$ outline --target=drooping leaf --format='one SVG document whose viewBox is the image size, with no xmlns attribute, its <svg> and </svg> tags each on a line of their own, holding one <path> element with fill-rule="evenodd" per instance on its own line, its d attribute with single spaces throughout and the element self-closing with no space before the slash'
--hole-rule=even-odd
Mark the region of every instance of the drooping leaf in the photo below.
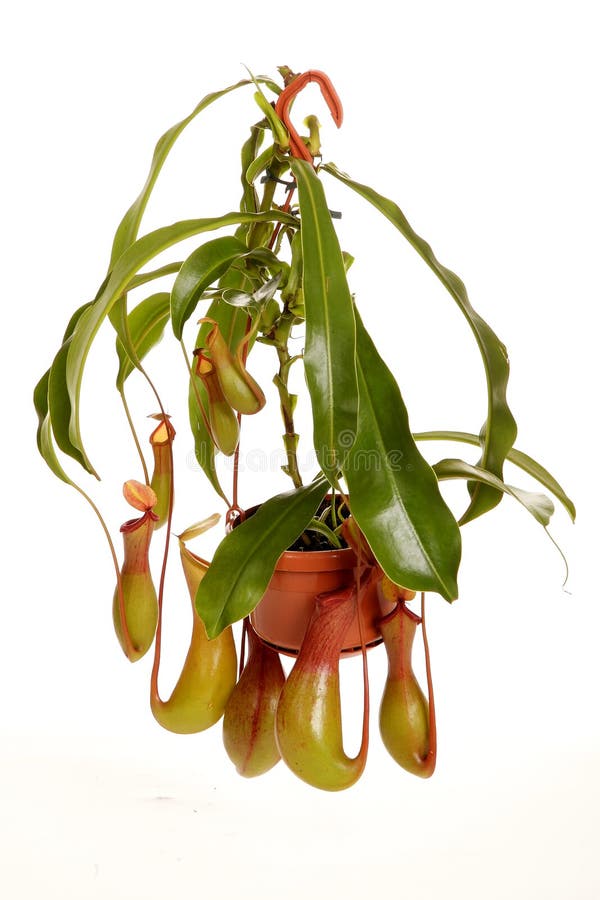
<svg viewBox="0 0 600 900">
<path fill-rule="evenodd" d="M 546 527 L 549 523 L 554 510 L 554 506 L 551 500 L 545 494 L 526 491 L 506 484 L 500 479 L 478 466 L 474 466 L 459 459 L 445 459 L 433 465 L 433 469 L 439 480 L 458 479 L 472 479 L 489 485 L 511 496 L 523 505 L 539 523 Z"/>
<path fill-rule="evenodd" d="M 49 394 L 52 366 L 44 374 L 36 386 L 33 395 L 34 405 L 38 418 L 37 441 L 38 450 L 55 475 L 67 483 L 71 483 L 58 461 L 52 438 L 52 428 L 49 407 Z M 91 306 L 94 301 L 88 301 L 82 305 L 71 315 L 64 333 L 62 344 L 68 343 L 79 320 L 86 310 Z M 68 444 L 68 424 L 67 428 L 62 430 L 63 438 Z M 57 428 L 61 429 L 62 420 L 59 413 Z M 64 352 L 59 361 L 59 367 L 64 363 Z"/>
<path fill-rule="evenodd" d="M 201 100 L 189 115 L 166 131 L 157 142 L 153 155 L 151 166 L 145 183 L 140 193 L 121 221 L 114 238 L 109 269 L 112 269 L 117 260 L 128 247 L 136 240 L 142 218 L 150 196 L 163 165 L 172 147 L 179 136 L 189 123 L 202 111 L 214 102 L 230 92 L 254 82 L 245 79 L 220 91 L 210 93 Z M 269 86 L 276 94 L 280 93 L 280 87 L 270 79 L 259 76 L 256 80 Z"/>
<path fill-rule="evenodd" d="M 84 450 L 80 431 L 79 414 L 79 401 L 82 377 L 87 356 L 98 329 L 117 301 L 129 290 L 131 281 L 142 267 L 162 251 L 191 236 L 242 222 L 279 221 L 296 228 L 297 222 L 293 217 L 275 210 L 267 213 L 251 214 L 233 212 L 217 218 L 187 220 L 164 227 L 145 235 L 129 247 L 121 256 L 113 268 L 96 300 L 85 311 L 77 322 L 68 351 L 66 370 L 60 373 L 68 393 L 71 408 L 68 432 L 70 449 L 61 448 L 85 467 L 89 471 L 95 474 Z"/>
<path fill-rule="evenodd" d="M 352 299 L 347 282 L 343 258 L 322 186 L 311 165 L 304 160 L 292 160 L 291 167 L 298 184 L 300 206 L 306 334 L 304 361 L 307 384 L 311 398 L 314 427 L 314 447 L 321 468 L 334 484 L 340 469 L 356 436 L 358 396 L 355 356 L 356 336 Z"/>
<path fill-rule="evenodd" d="M 262 598 L 280 556 L 299 536 L 313 517 L 328 488 L 326 479 L 321 477 L 311 484 L 274 497 L 262 504 L 254 515 L 232 530 L 218 547 L 210 567 L 199 588 L 196 598 L 196 607 L 205 624 L 209 637 L 214 638 L 227 626 L 249 614 Z"/>
<path fill-rule="evenodd" d="M 357 438 L 343 471 L 349 488 L 352 512 L 385 574 L 395 583 L 413 590 L 435 591 L 451 602 L 458 596 L 457 575 L 461 551 L 460 529 L 441 495 L 435 474 L 419 452 L 410 431 L 406 408 L 394 377 L 380 357 L 356 310 L 359 407 Z"/>
<path fill-rule="evenodd" d="M 72 336 L 79 320 L 88 309 L 92 306 L 95 301 L 88 301 L 83 304 L 71 315 L 64 333 L 62 341 L 64 343 Z M 101 291 L 106 283 L 106 280 L 101 287 Z"/>
<path fill-rule="evenodd" d="M 49 409 L 49 399 L 50 369 L 42 377 L 34 389 L 34 405 L 38 418 L 37 441 L 39 452 L 55 476 L 78 492 L 91 507 L 100 524 L 108 543 L 116 570 L 118 574 L 118 566 L 109 529 L 98 507 L 87 492 L 70 478 L 62 467 L 55 450 Z M 77 317 L 77 312 L 69 324 L 65 335 L 68 342 L 70 335 L 70 329 Z"/>
<path fill-rule="evenodd" d="M 117 298 L 108 315 L 118 337 L 117 346 L 121 345 L 135 366 L 139 365 L 139 359 L 136 354 L 135 348 L 130 335 L 128 320 L 128 291 Z M 130 291 L 154 280 L 178 272 L 183 264 L 182 262 L 175 262 L 151 271 L 140 273 L 130 281 L 128 290 Z"/>
<path fill-rule="evenodd" d="M 488 411 L 481 438 L 482 454 L 479 464 L 502 479 L 503 463 L 517 435 L 516 423 L 506 400 L 506 391 L 509 374 L 509 363 L 506 348 L 485 320 L 473 309 L 462 281 L 456 274 L 439 263 L 430 245 L 415 232 L 398 206 L 369 187 L 354 181 L 331 164 L 326 164 L 323 168 L 367 200 L 387 218 L 405 237 L 445 286 L 463 313 L 473 332 L 483 359 L 488 387 Z M 502 493 L 489 485 L 479 483 L 471 490 L 471 502 L 460 522 L 470 521 L 494 507 L 501 499 Z"/>
<path fill-rule="evenodd" d="M 183 264 L 182 260 L 159 267 L 158 269 L 140 273 L 132 279 L 129 285 L 129 291 L 157 279 L 168 275 L 177 273 Z"/>
<path fill-rule="evenodd" d="M 37 441 L 38 450 L 50 469 L 56 477 L 76 490 L 90 505 L 98 518 L 106 536 L 109 537 L 108 529 L 97 507 L 88 494 L 67 475 L 60 462 L 54 444 L 48 402 L 50 369 L 42 377 L 34 389 L 34 405 L 38 418 Z M 66 333 L 68 340 L 69 332 L 69 326 Z"/>
<path fill-rule="evenodd" d="M 93 476 L 99 477 L 88 458 L 84 448 L 73 441 L 71 430 L 73 411 L 71 399 L 67 384 L 67 375 L 68 357 L 73 341 L 73 333 L 69 338 L 62 344 L 53 361 L 49 374 L 48 394 L 49 414 L 52 430 L 57 444 L 62 452 L 74 459 Z M 89 310 L 82 316 L 82 320 L 87 314 Z"/>
<path fill-rule="evenodd" d="M 507 456 L 507 460 L 520 468 L 539 482 L 559 500 L 573 521 L 575 521 L 576 513 L 575 505 L 558 482 L 541 464 L 520 450 L 512 447 Z M 416 441 L 455 441 L 480 447 L 480 441 L 478 436 L 472 433 L 445 430 L 416 433 L 412 434 Z"/>
<path fill-rule="evenodd" d="M 48 394 L 50 369 L 42 377 L 34 389 L 34 406 L 38 417 L 37 444 L 39 452 L 55 476 L 67 484 L 72 483 L 60 464 L 53 443 L 49 417 Z"/>
<path fill-rule="evenodd" d="M 128 353 L 120 338 L 116 338 L 116 346 L 119 362 L 119 366 L 116 383 L 117 389 L 122 392 L 125 381 L 136 365 L 162 338 L 166 324 L 169 318 L 170 308 L 170 294 L 166 292 L 160 292 L 150 296 L 137 305 L 129 314 L 127 332 L 132 345 L 132 353 Z"/>
<path fill-rule="evenodd" d="M 174 283 L 171 295 L 171 323 L 176 339 L 181 339 L 184 325 L 196 307 L 204 291 L 218 280 L 230 267 L 233 261 L 243 256 L 247 251 L 246 245 L 233 236 L 224 236 L 207 242 L 195 250 L 184 263 Z"/>
</svg>

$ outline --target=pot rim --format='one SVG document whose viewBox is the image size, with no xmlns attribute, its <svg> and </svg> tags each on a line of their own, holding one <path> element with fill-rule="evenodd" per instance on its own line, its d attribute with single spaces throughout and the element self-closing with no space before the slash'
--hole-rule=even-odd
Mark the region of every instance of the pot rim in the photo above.
<svg viewBox="0 0 600 900">
<path fill-rule="evenodd" d="M 295 551 L 285 550 L 277 562 L 273 574 L 280 572 L 312 572 L 332 571 L 354 568 L 357 564 L 356 554 L 351 547 L 345 548 L 334 548 L 326 550 Z M 250 517 L 259 509 L 262 504 L 257 504 L 244 510 L 244 518 Z M 233 528 L 243 520 L 236 520 L 233 524 Z"/>
<path fill-rule="evenodd" d="M 285 571 L 317 572 L 326 571 L 332 571 L 355 568 L 357 562 L 355 552 L 350 548 L 313 551 L 285 551 L 280 557 L 275 568 L 275 573 Z"/>
</svg>

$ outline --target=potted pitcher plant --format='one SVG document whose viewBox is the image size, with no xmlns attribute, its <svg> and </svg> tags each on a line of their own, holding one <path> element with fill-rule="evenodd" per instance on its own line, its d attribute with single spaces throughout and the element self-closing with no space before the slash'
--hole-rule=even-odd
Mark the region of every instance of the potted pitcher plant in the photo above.
<svg viewBox="0 0 600 900">
<path fill-rule="evenodd" d="M 425 593 L 435 593 L 450 603 L 457 598 L 462 526 L 491 511 L 509 494 L 546 528 L 554 507 L 548 496 L 506 485 L 502 470 L 507 459 L 532 476 L 574 516 L 574 506 L 558 482 L 538 462 L 514 447 L 518 427 L 506 399 L 509 364 L 505 346 L 471 304 L 461 279 L 440 263 L 394 202 L 322 158 L 319 122 L 309 115 L 300 134 L 290 116 L 295 97 L 311 82 L 316 83 L 337 126 L 342 122 L 342 104 L 327 75 L 315 70 L 297 74 L 282 66 L 279 79 L 253 77 L 206 96 L 190 114 L 159 138 L 143 189 L 116 229 L 108 271 L 94 298 L 74 311 L 51 365 L 35 388 L 39 450 L 52 472 L 91 502 L 110 545 L 116 576 L 112 610 L 117 638 L 129 660 L 136 661 L 154 647 L 150 692 L 151 709 L 159 724 L 177 733 L 197 733 L 223 719 L 223 744 L 239 772 L 248 777 L 266 772 L 281 759 L 302 779 L 326 791 L 347 788 L 361 776 L 367 756 L 369 700 L 367 650 L 382 643 L 388 658 L 388 673 L 380 708 L 380 732 L 387 750 L 402 767 L 425 778 L 433 773 L 436 759 L 435 712 L 425 624 Z M 350 286 L 352 257 L 341 248 L 323 184 L 333 179 L 376 209 L 422 257 L 466 319 L 481 354 L 488 401 L 480 433 L 440 431 L 413 434 L 399 386 L 365 326 Z M 188 124 L 210 105 L 243 86 L 251 87 L 247 138 L 241 149 L 242 194 L 239 209 L 217 216 L 180 221 L 143 233 L 144 210 L 168 153 Z M 71 457 L 89 476 L 97 475 L 80 427 L 81 389 L 87 358 L 101 326 L 115 329 L 115 356 L 106 364 L 106 380 L 117 388 L 139 457 L 139 473 L 120 473 L 117 483 L 135 514 L 121 526 L 122 558 L 93 499 L 63 468 L 62 457 Z M 270 361 L 283 423 L 284 470 L 290 488 L 249 510 L 238 504 L 240 433 L 244 418 L 258 414 L 266 402 L 251 361 L 260 354 Z M 218 515 L 202 518 L 176 535 L 178 480 L 172 451 L 177 431 L 190 428 L 200 469 L 224 507 L 226 534 L 209 563 L 187 545 L 218 521 Z M 161 699 L 158 686 L 168 550 L 176 539 L 194 613 L 189 649 L 171 697 Z M 343 750 L 339 679 L 340 657 L 362 653 L 364 678 L 362 742 L 357 757 L 349 758 Z M 151 376 L 151 361 L 164 334 L 181 345 L 181 389 L 188 399 L 189 422 L 173 421 Z M 293 367 L 303 367 L 311 409 L 317 474 L 304 481 L 297 458 L 296 399 L 288 381 Z M 477 464 L 451 457 L 431 466 L 419 452 L 419 441 L 450 440 L 480 448 Z M 127 399 L 129 377 L 145 378 L 155 399 L 155 409 L 130 410 Z M 465 481 L 466 509 L 457 521 L 439 486 L 449 478 Z M 424 644 L 427 684 L 420 686 L 412 669 L 412 647 L 417 633 Z M 224 484 L 215 461 L 218 454 L 232 457 L 232 484 Z M 163 540 L 161 571 L 152 573 L 150 547 Z M 184 260 L 177 259 L 177 244 L 195 237 L 196 247 Z M 239 666 L 232 625 L 242 622 Z M 171 276 L 170 290 L 152 290 L 152 281 Z M 156 257 L 171 249 L 177 261 L 155 264 Z M 280 655 L 295 657 L 287 678 Z"/>
</svg>

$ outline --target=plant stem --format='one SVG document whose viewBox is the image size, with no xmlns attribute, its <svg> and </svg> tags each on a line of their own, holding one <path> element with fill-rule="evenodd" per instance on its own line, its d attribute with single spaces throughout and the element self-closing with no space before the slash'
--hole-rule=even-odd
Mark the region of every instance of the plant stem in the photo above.
<svg viewBox="0 0 600 900">
<path fill-rule="evenodd" d="M 125 395 L 124 390 L 120 390 L 120 395 L 126 416 L 141 463 L 144 475 L 145 483 L 149 485 L 150 481 L 149 475 L 143 452 L 141 448 L 139 440 L 130 412 Z"/>
<path fill-rule="evenodd" d="M 269 169 L 272 179 L 267 180 L 264 185 L 263 194 L 258 212 L 265 212 L 277 207 L 274 203 L 275 192 L 278 186 L 277 178 L 280 178 L 289 167 L 287 163 L 274 160 Z M 267 243 L 272 233 L 272 226 L 266 223 L 259 223 L 251 225 L 246 244 L 252 249 Z"/>
<path fill-rule="evenodd" d="M 287 458 L 287 464 L 283 469 L 293 481 L 294 487 L 299 488 L 303 483 L 298 468 L 297 453 L 298 435 L 295 431 L 293 415 L 297 397 L 288 391 L 288 381 L 290 368 L 297 357 L 290 356 L 288 345 L 289 336 L 294 320 L 294 316 L 285 310 L 279 321 L 275 335 L 277 353 L 279 361 L 279 370 L 273 381 L 279 393 L 281 412 L 285 429 L 283 440 Z"/>
<path fill-rule="evenodd" d="M 303 483 L 298 467 L 297 454 L 298 435 L 295 431 L 293 415 L 297 397 L 288 391 L 289 369 L 298 356 L 292 357 L 289 352 L 288 345 L 289 337 L 295 316 L 285 308 L 273 332 L 269 337 L 269 342 L 275 346 L 279 362 L 279 369 L 273 380 L 279 394 L 281 412 L 285 430 L 283 441 L 288 463 L 282 468 L 292 480 L 295 488 L 301 487 Z M 273 160 L 269 172 L 272 177 L 265 182 L 259 210 L 266 211 L 275 207 L 274 198 L 279 178 L 290 168 L 287 161 Z M 249 232 L 247 243 L 250 248 L 260 245 L 267 237 L 263 227 L 254 225 Z M 271 250 L 279 232 L 278 227 L 270 234 L 269 247 Z M 293 190 L 288 192 L 283 209 L 287 211 L 291 204 Z"/>
</svg>

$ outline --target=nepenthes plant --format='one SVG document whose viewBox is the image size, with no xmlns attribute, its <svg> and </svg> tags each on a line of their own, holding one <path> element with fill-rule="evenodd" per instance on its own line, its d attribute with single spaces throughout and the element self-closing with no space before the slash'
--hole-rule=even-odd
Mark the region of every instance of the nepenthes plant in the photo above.
<svg viewBox="0 0 600 900">
<path fill-rule="evenodd" d="M 146 183 L 116 229 L 108 271 L 94 298 L 74 311 L 50 367 L 34 389 L 39 451 L 53 473 L 92 504 L 108 541 L 117 578 L 112 607 L 116 635 L 127 658 L 135 662 L 154 647 L 149 706 L 160 725 L 177 733 L 200 732 L 222 719 L 225 748 L 241 775 L 258 776 L 283 759 L 300 778 L 326 791 L 347 788 L 361 776 L 367 756 L 369 707 L 367 650 L 381 643 L 388 658 L 388 674 L 380 709 L 380 734 L 393 759 L 408 771 L 427 778 L 435 768 L 437 741 L 429 649 L 425 629 L 425 594 L 430 591 L 451 603 L 457 598 L 462 526 L 492 511 L 508 494 L 545 529 L 555 508 L 549 497 L 506 484 L 503 473 L 507 460 L 534 478 L 575 517 L 574 505 L 558 482 L 540 463 L 514 446 L 518 427 L 507 401 L 509 362 L 505 345 L 471 304 L 462 280 L 441 263 L 395 202 L 323 160 L 319 121 L 310 115 L 300 135 L 290 116 L 295 97 L 311 82 L 317 85 L 336 125 L 342 124 L 342 104 L 327 75 L 313 69 L 298 75 L 282 66 L 278 79 L 254 76 L 205 97 L 186 118 L 168 130 L 157 143 Z M 372 206 L 422 258 L 468 323 L 481 356 L 488 402 L 479 432 L 446 431 L 413 434 L 399 385 L 364 324 L 351 285 L 353 256 L 341 249 L 324 186 L 331 178 Z M 142 223 L 147 203 L 171 148 L 191 121 L 230 92 L 245 88 L 252 90 L 241 155 L 242 194 L 239 209 L 216 216 L 184 220 L 144 233 Z M 107 389 L 116 386 L 139 458 L 139 473 L 118 473 L 116 484 L 138 515 L 122 524 L 123 562 L 91 493 L 73 480 L 62 465 L 67 456 L 92 478 L 98 477 L 80 427 L 81 389 L 88 355 L 101 327 L 115 330 L 115 355 L 106 364 Z M 182 428 L 190 430 L 202 476 L 224 506 L 226 533 L 210 563 L 191 551 L 187 544 L 217 522 L 213 515 L 182 529 L 176 539 L 192 606 L 192 629 L 187 657 L 169 699 L 158 692 L 164 594 L 180 474 L 174 471 L 173 444 Z M 238 503 L 239 457 L 243 418 L 261 413 L 266 395 L 250 370 L 257 354 L 270 359 L 283 425 L 284 472 L 291 486 L 250 511 Z M 362 742 L 356 758 L 347 757 L 343 745 L 340 697 L 340 657 L 362 653 L 364 678 Z M 174 422 L 151 375 L 151 360 L 165 334 L 181 346 L 181 388 L 189 407 L 189 422 Z M 312 415 L 314 452 L 319 468 L 308 481 L 300 468 L 290 371 L 303 366 Z M 448 457 L 430 466 L 418 448 L 422 441 L 449 441 L 478 448 L 477 462 Z M 127 399 L 129 377 L 146 379 L 156 408 L 131 411 Z M 451 479 L 465 482 L 465 509 L 458 519 L 448 507 L 439 485 Z M 414 674 L 411 655 L 417 633 L 425 644 L 426 694 Z M 186 259 L 164 263 L 164 253 L 193 238 L 198 243 Z M 160 571 L 152 573 L 150 549 L 161 527 L 165 536 Z M 232 485 L 222 483 L 217 456 L 232 457 Z M 232 625 L 242 621 L 239 671 Z M 296 658 L 287 678 L 281 663 L 281 653 Z M 152 290 L 152 282 L 171 277 L 170 290 Z"/>
</svg>

